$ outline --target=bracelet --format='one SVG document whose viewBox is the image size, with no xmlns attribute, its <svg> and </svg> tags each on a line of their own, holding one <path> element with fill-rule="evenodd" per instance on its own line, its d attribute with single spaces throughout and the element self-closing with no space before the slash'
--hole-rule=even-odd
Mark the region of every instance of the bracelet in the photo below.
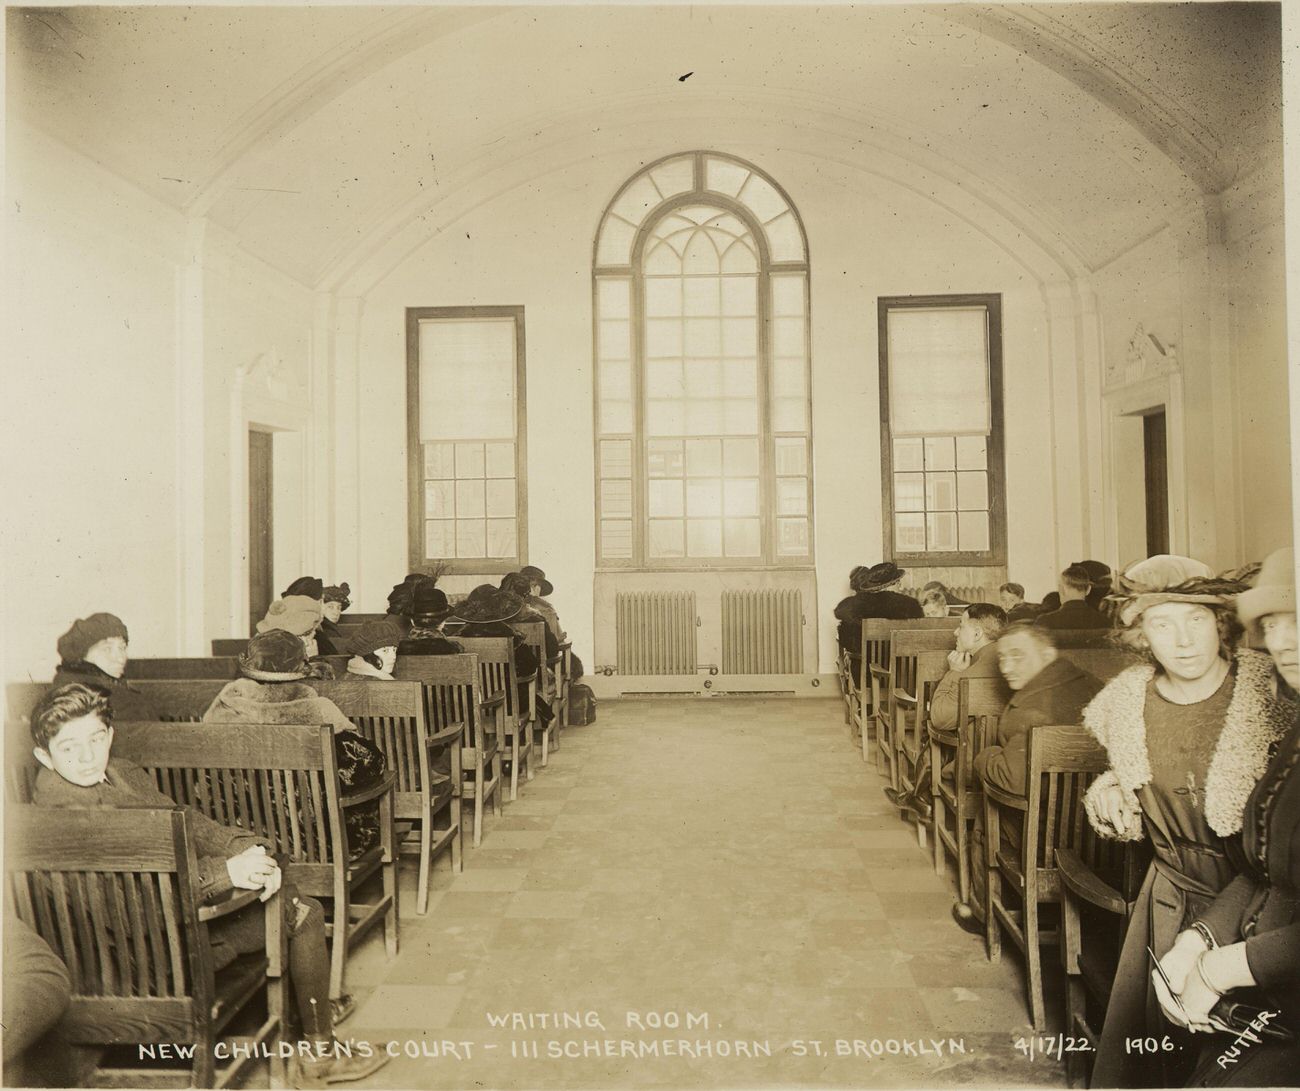
<svg viewBox="0 0 1300 1091">
<path fill-rule="evenodd" d="M 1199 921 L 1194 921 L 1189 928 L 1199 934 L 1205 942 L 1208 950 L 1216 949 L 1219 946 L 1209 928 L 1203 923 Z"/>
<path fill-rule="evenodd" d="M 1195 964 L 1198 975 L 1205 987 L 1218 996 L 1222 996 L 1225 990 L 1216 987 L 1210 980 L 1204 968 L 1204 955 L 1197 959 Z"/>
</svg>

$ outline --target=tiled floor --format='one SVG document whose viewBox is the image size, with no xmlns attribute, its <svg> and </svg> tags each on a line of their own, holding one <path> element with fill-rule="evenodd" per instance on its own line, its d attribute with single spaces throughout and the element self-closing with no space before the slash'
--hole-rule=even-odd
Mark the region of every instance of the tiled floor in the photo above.
<svg viewBox="0 0 1300 1091">
<path fill-rule="evenodd" d="M 686 697 L 603 703 L 597 725 L 568 730 L 550 764 L 487 829 L 480 849 L 466 848 L 465 871 L 456 877 L 440 865 L 427 917 L 413 915 L 414 867 L 404 867 L 401 954 L 389 962 L 377 936 L 353 957 L 348 982 L 363 1004 L 343 1030 L 353 1036 L 390 1039 L 410 1052 L 367 1081 L 366 1086 L 448 1088 L 794 1087 L 1064 1085 L 1059 1063 L 1018 1053 L 1014 1040 L 1029 1033 L 1016 959 L 988 964 L 980 940 L 959 931 L 948 917 L 952 891 L 883 798 L 879 776 L 848 743 L 838 702 Z M 539 1013 L 559 1013 L 599 1022 L 599 1027 L 543 1029 Z M 533 1028 L 493 1027 L 490 1019 L 516 1013 Z M 652 1030 L 653 1012 L 669 1024 L 681 1012 L 682 1027 Z"/>
</svg>

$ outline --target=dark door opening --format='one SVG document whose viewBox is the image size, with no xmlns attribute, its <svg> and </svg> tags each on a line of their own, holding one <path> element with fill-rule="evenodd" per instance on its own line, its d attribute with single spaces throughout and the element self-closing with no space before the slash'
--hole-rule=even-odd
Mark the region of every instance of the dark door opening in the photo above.
<svg viewBox="0 0 1300 1091">
<path fill-rule="evenodd" d="M 264 617 L 274 597 L 273 572 L 273 433 L 250 429 L 248 455 L 249 513 L 249 540 L 248 545 L 249 579 L 250 633 L 254 632 L 256 623 Z"/>
<path fill-rule="evenodd" d="M 1166 412 L 1161 409 L 1143 416 L 1143 433 L 1147 556 L 1169 553 L 1169 511 Z"/>
</svg>

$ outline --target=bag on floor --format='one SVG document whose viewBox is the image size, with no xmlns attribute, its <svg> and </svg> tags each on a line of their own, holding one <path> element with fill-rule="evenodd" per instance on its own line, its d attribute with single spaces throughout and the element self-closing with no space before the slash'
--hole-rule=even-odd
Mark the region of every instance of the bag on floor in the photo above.
<svg viewBox="0 0 1300 1091">
<path fill-rule="evenodd" d="M 575 683 L 570 686 L 569 701 L 569 724 L 575 726 L 585 726 L 596 722 L 596 704 L 593 692 L 588 685 Z"/>
</svg>

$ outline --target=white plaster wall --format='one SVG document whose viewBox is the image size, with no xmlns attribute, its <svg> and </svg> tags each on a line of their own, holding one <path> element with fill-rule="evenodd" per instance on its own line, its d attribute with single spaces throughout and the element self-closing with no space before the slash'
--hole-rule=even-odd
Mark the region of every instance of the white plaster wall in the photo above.
<svg viewBox="0 0 1300 1091">
<path fill-rule="evenodd" d="M 547 175 L 468 212 L 414 252 L 366 295 L 360 342 L 361 491 L 359 609 L 380 610 L 389 587 L 406 571 L 405 398 L 404 307 L 523 304 L 527 342 L 530 560 L 544 567 L 558 588 L 554 599 L 584 661 L 589 662 L 594 549 L 592 454 L 591 248 L 596 222 L 614 191 L 641 163 L 595 162 Z M 1050 460 L 1052 414 L 1046 357 L 1046 314 L 1039 283 L 996 241 L 903 187 L 822 160 L 722 147 L 757 163 L 786 188 L 806 222 L 811 258 L 815 504 L 821 667 L 828 670 L 834 651 L 832 607 L 845 592 L 846 573 L 854 564 L 877 562 L 882 552 L 876 297 L 917 293 L 1000 292 L 1004 295 L 1004 365 L 1006 388 L 1017 391 L 1006 407 L 1011 573 L 1032 588 L 1046 591 L 1057 568 Z"/>
</svg>

